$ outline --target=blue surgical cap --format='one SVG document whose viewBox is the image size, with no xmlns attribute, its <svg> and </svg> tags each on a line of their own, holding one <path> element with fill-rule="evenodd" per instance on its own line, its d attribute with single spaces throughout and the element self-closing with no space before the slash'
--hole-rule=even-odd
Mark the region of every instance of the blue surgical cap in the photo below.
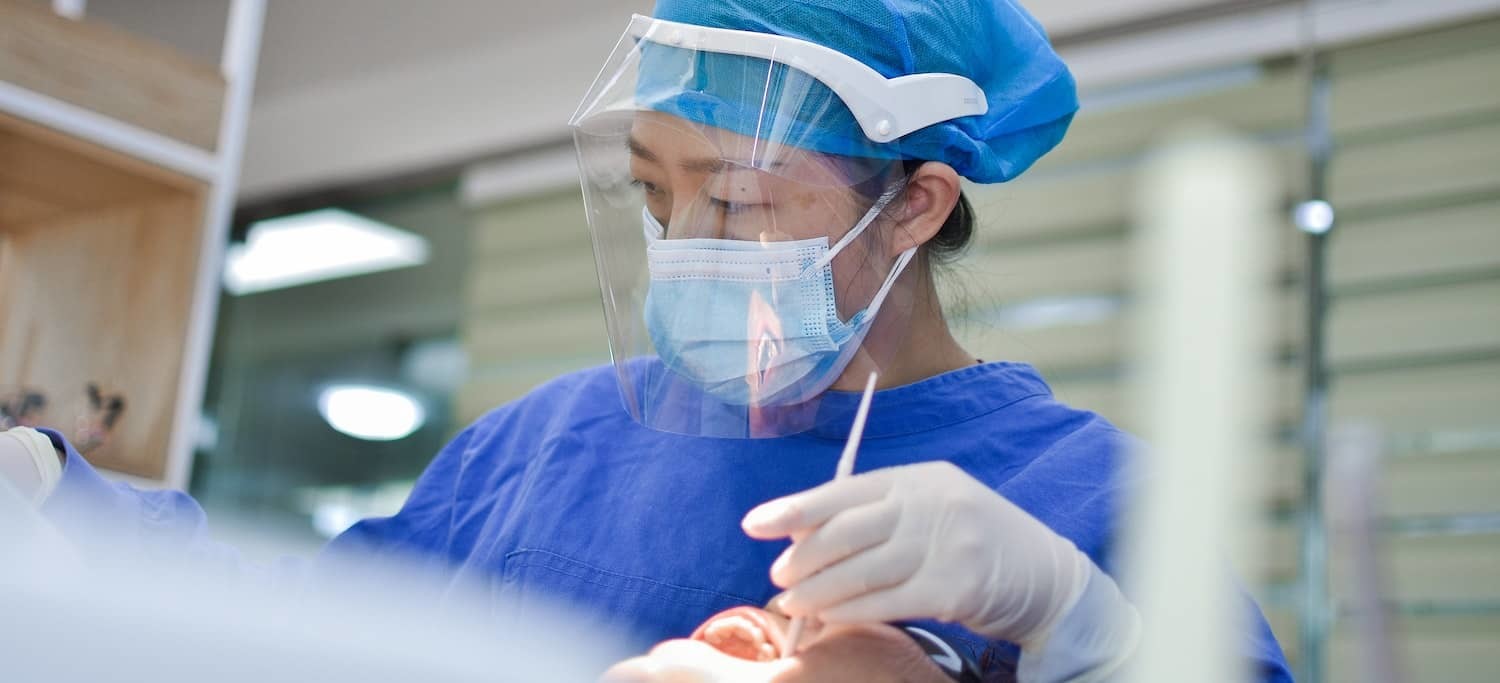
<svg viewBox="0 0 1500 683">
<path fill-rule="evenodd" d="M 859 156 L 881 156 L 879 149 L 889 149 L 901 158 L 948 163 L 961 175 L 977 183 L 1005 182 L 1019 175 L 1061 140 L 1078 107 L 1075 83 L 1069 70 L 1053 50 L 1042 27 L 1018 4 L 1005 0 L 658 0 L 653 17 L 675 22 L 780 35 L 820 44 L 855 58 L 888 78 L 921 73 L 951 73 L 969 78 L 987 94 L 988 112 L 938 123 L 903 136 L 898 144 L 887 147 L 871 144 L 831 90 L 818 85 L 797 106 L 816 113 L 817 129 L 797 132 L 798 143 L 821 152 Z M 737 88 L 734 74 L 768 73 L 767 67 L 745 68 L 757 59 L 728 54 L 694 53 L 653 44 L 644 50 L 637 91 L 653 109 L 753 136 L 757 118 L 752 114 L 766 102 L 737 100 L 764 96 L 765 88 Z M 652 82 L 651 73 L 674 59 L 694 59 L 698 83 Z M 778 66 L 770 72 L 783 79 L 789 69 Z M 685 73 L 682 69 L 664 68 L 659 73 Z M 660 90 L 673 87 L 670 97 Z"/>
</svg>

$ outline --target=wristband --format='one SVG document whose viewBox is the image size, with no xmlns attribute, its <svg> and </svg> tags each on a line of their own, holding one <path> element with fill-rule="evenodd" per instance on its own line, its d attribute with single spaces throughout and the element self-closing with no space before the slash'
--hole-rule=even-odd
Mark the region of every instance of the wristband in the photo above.
<svg viewBox="0 0 1500 683">
<path fill-rule="evenodd" d="M 961 683 L 983 683 L 979 668 L 971 659 L 960 654 L 958 650 L 938 636 L 926 630 L 913 626 L 900 627 L 918 644 L 934 663 L 952 679 Z"/>
</svg>

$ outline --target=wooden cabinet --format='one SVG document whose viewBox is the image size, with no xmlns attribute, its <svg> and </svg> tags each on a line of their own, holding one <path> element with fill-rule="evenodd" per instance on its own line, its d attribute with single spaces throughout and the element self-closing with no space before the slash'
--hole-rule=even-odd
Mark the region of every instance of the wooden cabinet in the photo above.
<svg viewBox="0 0 1500 683">
<path fill-rule="evenodd" d="M 22 390 L 48 398 L 32 418 L 75 437 L 92 409 L 87 386 L 125 401 L 109 435 L 87 454 L 100 467 L 144 481 L 180 487 L 185 482 L 196 432 L 229 214 L 233 200 L 264 1 L 236 0 L 230 15 L 224 66 L 199 64 L 167 48 L 90 21 L 66 19 L 29 0 L 0 0 L 0 392 Z"/>
</svg>

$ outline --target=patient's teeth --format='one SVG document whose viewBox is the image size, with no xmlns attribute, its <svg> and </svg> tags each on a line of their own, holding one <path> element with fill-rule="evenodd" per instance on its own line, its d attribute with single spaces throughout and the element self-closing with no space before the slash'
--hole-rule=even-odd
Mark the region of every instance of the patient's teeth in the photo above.
<svg viewBox="0 0 1500 683">
<path fill-rule="evenodd" d="M 767 638 L 762 631 L 753 621 L 741 616 L 732 616 L 719 619 L 709 625 L 704 634 L 710 639 L 721 640 L 727 638 L 737 638 L 752 642 L 764 642 Z"/>
</svg>

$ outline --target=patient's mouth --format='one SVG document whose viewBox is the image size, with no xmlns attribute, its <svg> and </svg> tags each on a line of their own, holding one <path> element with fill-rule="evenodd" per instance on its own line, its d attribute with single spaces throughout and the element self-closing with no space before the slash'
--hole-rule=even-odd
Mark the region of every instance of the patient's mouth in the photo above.
<svg viewBox="0 0 1500 683">
<path fill-rule="evenodd" d="M 771 661 L 780 657 L 786 644 L 787 619 L 756 607 L 742 606 L 723 611 L 706 620 L 692 635 L 692 639 L 705 642 L 728 655 L 752 661 Z"/>
</svg>

